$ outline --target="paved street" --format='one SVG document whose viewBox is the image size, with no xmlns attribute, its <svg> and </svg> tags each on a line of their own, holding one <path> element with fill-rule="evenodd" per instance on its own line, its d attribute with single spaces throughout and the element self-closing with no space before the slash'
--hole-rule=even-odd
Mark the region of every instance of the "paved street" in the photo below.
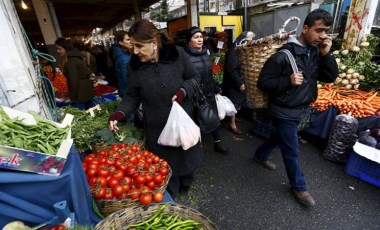
<svg viewBox="0 0 380 230">
<path fill-rule="evenodd" d="M 232 147 L 230 155 L 224 156 L 214 152 L 210 134 L 203 136 L 205 159 L 203 166 L 198 170 L 196 181 L 188 196 L 178 196 L 177 202 L 197 209 L 212 220 L 221 230 L 279 229 L 342 229 L 346 230 L 373 229 L 380 229 L 380 189 L 372 185 L 350 176 L 344 173 L 344 166 L 324 160 L 321 155 L 321 151 L 316 145 L 309 143 L 301 143 L 301 150 L 300 163 L 308 184 L 309 190 L 317 202 L 315 207 L 309 208 L 299 205 L 290 192 L 285 170 L 279 150 L 275 151 L 273 155 L 273 160 L 277 165 L 277 171 L 268 171 L 250 160 L 254 151 L 264 140 L 246 134 L 239 136 L 235 136 L 227 130 L 228 122 L 223 122 L 221 126 L 222 139 Z M 237 125 L 247 134 L 252 126 L 252 120 L 244 119 Z"/>
</svg>

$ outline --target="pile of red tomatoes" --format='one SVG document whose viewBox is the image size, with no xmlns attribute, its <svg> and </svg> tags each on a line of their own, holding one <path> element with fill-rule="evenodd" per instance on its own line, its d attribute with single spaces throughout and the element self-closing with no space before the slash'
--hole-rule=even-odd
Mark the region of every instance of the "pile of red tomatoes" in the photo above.
<svg viewBox="0 0 380 230">
<path fill-rule="evenodd" d="M 140 204 L 147 205 L 153 201 L 160 202 L 163 200 L 163 193 L 159 190 L 168 182 L 170 175 L 170 169 L 167 161 L 161 159 L 153 153 L 143 149 L 137 145 L 129 145 L 122 143 L 112 145 L 112 149 L 89 154 L 83 160 L 82 165 L 84 170 L 93 195 L 95 199 L 116 200 L 121 200 L 128 199 L 135 200 L 139 199 Z"/>
</svg>

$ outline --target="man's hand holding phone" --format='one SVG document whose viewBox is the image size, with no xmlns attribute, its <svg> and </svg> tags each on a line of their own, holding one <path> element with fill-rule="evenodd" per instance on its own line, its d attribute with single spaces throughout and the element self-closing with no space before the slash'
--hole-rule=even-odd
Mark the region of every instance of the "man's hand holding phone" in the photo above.
<svg viewBox="0 0 380 230">
<path fill-rule="evenodd" d="M 326 37 L 320 42 L 319 47 L 319 51 L 321 56 L 323 56 L 327 55 L 330 51 L 332 44 L 332 39 L 331 37 L 326 35 Z"/>
</svg>

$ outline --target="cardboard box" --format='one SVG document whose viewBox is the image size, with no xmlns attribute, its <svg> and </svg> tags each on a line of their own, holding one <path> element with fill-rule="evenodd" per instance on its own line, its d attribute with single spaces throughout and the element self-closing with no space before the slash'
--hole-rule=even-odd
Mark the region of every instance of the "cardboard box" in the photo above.
<svg viewBox="0 0 380 230">
<path fill-rule="evenodd" d="M 71 128 L 68 132 L 67 138 L 63 140 L 60 146 L 56 155 L 51 155 L 39 152 L 32 151 L 23 149 L 0 145 L 0 168 L 37 173 L 40 174 L 52 175 L 56 176 L 60 175 L 65 163 L 71 147 L 73 143 L 73 139 L 71 137 Z M 3 109 L 11 119 L 17 117 L 24 119 L 23 122 L 27 124 L 36 124 L 36 120 L 34 118 L 31 114 L 12 109 L 4 106 L 2 106 Z M 64 119 L 61 124 L 53 122 L 59 127 L 63 128 L 71 124 L 73 119 L 73 115 L 67 113 Z"/>
</svg>

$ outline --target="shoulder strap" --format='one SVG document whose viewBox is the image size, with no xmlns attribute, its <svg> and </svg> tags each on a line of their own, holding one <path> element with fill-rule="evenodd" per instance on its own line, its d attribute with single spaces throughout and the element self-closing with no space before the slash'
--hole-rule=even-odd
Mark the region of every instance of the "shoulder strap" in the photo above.
<svg viewBox="0 0 380 230">
<path fill-rule="evenodd" d="M 286 54 L 289 60 L 292 67 L 294 73 L 298 73 L 299 72 L 298 69 L 296 62 L 294 58 L 294 57 L 290 51 L 286 49 L 283 49 L 278 52 L 282 52 Z"/>
</svg>

